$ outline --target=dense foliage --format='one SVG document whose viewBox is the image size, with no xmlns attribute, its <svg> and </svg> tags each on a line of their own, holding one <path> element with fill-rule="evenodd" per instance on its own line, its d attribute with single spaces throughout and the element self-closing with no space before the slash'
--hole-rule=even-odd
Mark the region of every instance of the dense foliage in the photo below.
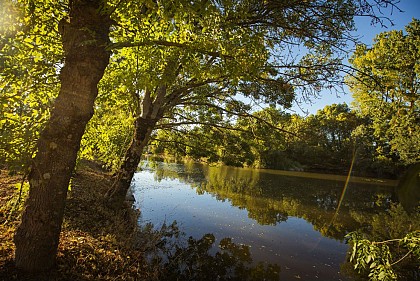
<svg viewBox="0 0 420 281">
<path fill-rule="evenodd" d="M 211 115 L 207 112 L 206 118 L 210 124 L 193 127 L 188 133 L 176 131 L 162 131 L 158 133 L 155 151 L 197 158 L 204 158 L 211 162 L 222 162 L 227 165 L 291 169 L 313 169 L 343 172 L 349 167 L 354 155 L 355 169 L 370 175 L 383 176 L 398 175 L 401 167 L 419 162 L 420 128 L 418 74 L 418 43 L 419 21 L 414 19 L 407 27 L 407 32 L 399 31 L 390 31 L 378 35 L 371 49 L 364 45 L 359 45 L 351 60 L 355 72 L 346 78 L 355 99 L 354 106 L 351 110 L 347 105 L 330 105 L 313 115 L 303 117 L 287 114 L 273 106 L 253 113 L 254 119 L 250 120 L 248 115 L 240 115 L 231 122 L 217 118 L 217 112 Z M 200 147 L 199 143 L 211 143 Z M 220 126 L 229 130 L 221 130 Z"/>
<path fill-rule="evenodd" d="M 63 13 L 58 4 L 50 3 L 46 5 L 35 4 L 26 6 L 21 3 L 16 6 L 8 1 L 1 1 L 0 16 L 0 74 L 0 163 L 7 163 L 10 168 L 18 170 L 27 169 L 28 163 L 35 151 L 35 143 L 39 135 L 39 131 L 49 117 L 49 110 L 58 92 L 58 73 L 59 65 L 62 61 L 62 51 L 56 29 L 58 19 Z M 52 14 L 58 16 L 46 18 L 41 16 L 45 14 Z"/>
<path fill-rule="evenodd" d="M 355 107 L 361 115 L 371 120 L 362 133 L 366 137 L 375 136 L 375 149 L 378 156 L 410 164 L 420 161 L 420 64 L 420 21 L 416 18 L 406 26 L 406 32 L 396 30 L 382 33 L 375 38 L 373 46 L 369 48 L 365 45 L 359 45 L 350 61 L 356 70 L 355 75 L 349 78 L 349 84 L 355 100 Z"/>
<path fill-rule="evenodd" d="M 235 123 L 225 124 L 224 129 L 220 128 L 221 122 L 217 123 L 218 127 L 210 126 L 196 126 L 186 134 L 177 132 L 158 131 L 156 137 L 150 148 L 152 152 L 173 155 L 184 156 L 212 163 L 218 162 L 228 165 L 291 170 L 324 171 L 339 173 L 346 173 L 354 160 L 353 172 L 362 175 L 394 177 L 403 165 L 399 162 L 377 157 L 377 153 L 373 145 L 375 139 L 372 135 L 369 143 L 368 136 L 359 133 L 362 128 L 366 128 L 371 123 L 370 119 L 359 115 L 358 111 L 350 109 L 346 104 L 333 104 L 326 107 L 314 114 L 304 117 L 294 114 L 289 114 L 270 107 L 253 113 L 257 118 L 239 118 Z"/>
<path fill-rule="evenodd" d="M 141 114 L 140 104 L 147 89 L 151 90 L 152 99 L 156 98 L 156 88 L 164 86 L 168 88 L 161 127 L 171 134 L 193 134 L 194 126 L 188 126 L 193 123 L 224 126 L 221 119 L 247 119 L 257 104 L 263 103 L 288 108 L 294 100 L 317 96 L 322 88 L 335 89 L 343 82 L 338 74 L 343 67 L 341 60 L 345 54 L 344 49 L 349 40 L 354 40 L 350 32 L 354 29 L 353 20 L 354 15 L 370 15 L 375 23 L 381 23 L 384 19 L 374 13 L 391 5 L 392 1 L 378 1 L 373 4 L 367 1 L 334 1 L 326 3 L 311 2 L 251 1 L 205 1 L 201 3 L 182 1 L 168 3 L 157 1 L 130 1 L 126 3 L 109 3 L 105 9 L 116 23 L 111 30 L 112 45 L 107 47 L 113 52 L 110 65 L 100 86 L 100 97 L 97 102 L 96 114 L 84 139 L 82 156 L 101 160 L 114 169 L 118 167 L 123 153 L 130 139 L 133 118 Z M 69 9 L 67 1 L 49 1 L 42 3 L 31 1 L 5 1 L 2 11 L 2 28 L 1 61 L 3 70 L 1 74 L 2 137 L 0 144 L 2 163 L 8 163 L 9 167 L 22 168 L 34 153 L 34 145 L 40 129 L 49 116 L 49 110 L 58 91 L 58 75 L 64 60 L 60 38 L 61 20 L 66 19 Z M 225 163 L 237 165 L 244 162 L 265 162 L 265 159 L 253 159 L 246 155 L 240 161 L 227 156 Z M 260 143 L 259 149 L 271 154 L 270 147 L 263 148 Z M 259 128 L 259 121 L 245 120 L 241 122 L 253 123 Z M 225 131 L 219 130 L 219 135 L 228 135 Z M 226 137 L 233 141 L 238 137 Z M 243 150 L 238 145 L 235 150 Z M 227 151 L 235 148 L 233 144 Z M 220 138 L 217 134 L 211 137 Z"/>
<path fill-rule="evenodd" d="M 375 215 L 370 219 L 372 226 L 370 229 L 366 227 L 360 231 L 349 233 L 347 236 L 352 246 L 350 252 L 350 260 L 354 265 L 354 269 L 363 275 L 368 276 L 370 280 L 415 280 L 418 276 L 418 262 L 420 259 L 420 227 L 419 223 L 420 219 L 420 214 L 419 212 L 408 215 L 401 205 L 393 205 L 385 215 Z"/>
</svg>

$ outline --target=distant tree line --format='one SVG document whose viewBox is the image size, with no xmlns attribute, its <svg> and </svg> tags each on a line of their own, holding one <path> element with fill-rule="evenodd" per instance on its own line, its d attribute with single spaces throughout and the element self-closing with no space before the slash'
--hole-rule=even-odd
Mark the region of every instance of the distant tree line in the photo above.
<svg viewBox="0 0 420 281">
<path fill-rule="evenodd" d="M 354 174 L 384 177 L 394 177 L 405 165 L 398 155 L 389 149 L 385 150 L 383 144 L 366 130 L 372 122 L 371 118 L 351 109 L 346 103 L 329 105 L 316 113 L 305 117 L 295 114 L 291 114 L 269 107 L 254 113 L 261 120 L 253 118 L 238 118 L 234 124 L 225 124 L 223 129 L 209 125 L 198 125 L 185 132 L 162 130 L 157 132 L 149 149 L 150 153 L 187 157 L 212 163 L 221 163 L 227 165 L 261 168 L 295 170 L 315 171 L 335 173 L 347 173 L 354 157 Z"/>
</svg>

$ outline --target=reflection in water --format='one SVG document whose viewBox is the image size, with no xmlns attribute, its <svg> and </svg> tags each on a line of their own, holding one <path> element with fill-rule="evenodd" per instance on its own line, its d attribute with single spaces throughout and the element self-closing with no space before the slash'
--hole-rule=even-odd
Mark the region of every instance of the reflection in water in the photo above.
<svg viewBox="0 0 420 281">
<path fill-rule="evenodd" d="M 149 224 L 144 225 L 142 232 L 155 239 L 153 245 L 148 251 L 150 265 L 154 267 L 155 275 L 153 280 L 167 281 L 180 280 L 192 280 L 196 281 L 219 280 L 256 281 L 264 280 L 271 281 L 279 280 L 280 267 L 274 264 L 259 263 L 253 264 L 249 246 L 241 244 L 234 243 L 231 238 L 224 238 L 219 242 L 217 251 L 214 250 L 216 239 L 213 234 L 206 234 L 198 240 L 190 236 L 183 244 L 180 238 L 180 231 L 176 222 L 169 225 L 164 224 L 158 231 L 152 230 L 153 225 Z"/>
<path fill-rule="evenodd" d="M 398 184 L 397 191 L 399 199 L 402 205 L 411 212 L 420 209 L 420 162 L 411 166 L 403 177 Z"/>
<path fill-rule="evenodd" d="M 312 179 L 289 176 L 277 176 L 260 170 L 229 167 L 225 166 L 217 167 L 195 164 L 190 162 L 182 165 L 176 164 L 164 164 L 157 162 L 155 168 L 155 179 L 159 181 L 163 179 L 177 179 L 196 188 L 198 194 L 210 193 L 219 201 L 229 201 L 232 205 L 248 211 L 248 217 L 255 220 L 262 225 L 275 225 L 287 220 L 288 216 L 302 218 L 311 223 L 316 230 L 320 231 L 323 235 L 340 240 L 344 239 L 345 234 L 358 228 L 360 217 L 368 217 L 388 209 L 391 202 L 396 200 L 393 188 L 379 185 L 356 183 L 350 183 L 337 219 L 331 224 L 343 188 L 344 182 L 340 181 L 329 181 L 318 179 Z"/>
<path fill-rule="evenodd" d="M 142 171 L 135 176 L 137 206 L 142 211 L 142 223 L 149 222 L 157 224 L 167 221 L 177 220 L 186 234 L 193 237 L 188 247 L 201 247 L 208 252 L 215 243 L 222 250 L 231 249 L 248 251 L 253 260 L 254 267 L 247 270 L 247 275 L 251 276 L 251 272 L 266 272 L 275 262 L 281 267 L 280 280 L 295 280 L 299 278 L 327 280 L 346 280 L 344 276 L 339 274 L 340 269 L 339 264 L 344 262 L 348 246 L 344 242 L 344 237 L 348 232 L 369 226 L 369 218 L 386 210 L 395 196 L 392 187 L 369 184 L 350 183 L 336 220 L 332 220 L 345 182 L 279 175 L 275 173 L 258 170 L 227 167 L 218 167 L 189 163 L 182 164 L 153 162 L 146 162 Z M 231 258 L 222 253 L 204 254 L 205 259 L 215 259 L 208 263 L 213 266 L 201 268 L 194 262 L 200 258 L 190 260 L 180 267 L 183 271 L 175 271 L 176 275 L 191 274 L 188 264 L 206 276 L 205 270 L 214 267 L 211 272 L 218 271 L 215 268 L 227 261 L 232 264 L 247 262 L 242 256 Z M 241 275 L 230 270 L 230 274 Z M 190 277 L 195 280 L 199 280 L 197 276 Z"/>
<path fill-rule="evenodd" d="M 166 280 L 170 281 L 177 280 L 201 280 L 205 281 L 210 280 L 236 280 L 240 281 L 245 280 L 253 281 L 268 280 L 279 280 L 280 267 L 278 265 L 259 263 L 252 266 L 252 259 L 248 245 L 240 245 L 233 243 L 231 238 L 223 238 L 219 244 L 219 250 L 214 254 L 210 253 L 215 243 L 215 236 L 212 234 L 207 234 L 199 239 L 189 238 L 186 246 L 176 246 L 173 254 L 170 255 L 167 261 L 163 266 L 164 270 L 162 277 L 158 280 Z"/>
</svg>

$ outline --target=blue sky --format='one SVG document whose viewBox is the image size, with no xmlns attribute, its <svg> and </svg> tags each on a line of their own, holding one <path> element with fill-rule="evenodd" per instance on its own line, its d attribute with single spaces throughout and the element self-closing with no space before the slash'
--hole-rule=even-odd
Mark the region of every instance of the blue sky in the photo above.
<svg viewBox="0 0 420 281">
<path fill-rule="evenodd" d="M 420 19 L 420 0 L 402 0 L 397 5 L 402 11 L 388 9 L 382 11 L 384 16 L 388 17 L 393 20 L 394 26 L 388 24 L 388 28 L 384 28 L 379 25 L 373 26 L 370 23 L 370 19 L 360 17 L 355 19 L 357 30 L 356 35 L 361 37 L 361 41 L 367 45 L 371 45 L 375 36 L 381 32 L 392 30 L 403 30 L 406 25 L 414 18 Z M 350 104 L 352 100 L 350 92 L 345 95 L 341 94 L 339 98 L 334 94 L 327 93 L 322 93 L 322 97 L 312 101 L 312 104 L 305 104 L 301 105 L 302 109 L 309 111 L 310 114 L 314 114 L 318 110 L 329 104 L 347 102 L 345 103 Z M 292 109 L 300 115 L 305 115 L 298 107 Z"/>
</svg>

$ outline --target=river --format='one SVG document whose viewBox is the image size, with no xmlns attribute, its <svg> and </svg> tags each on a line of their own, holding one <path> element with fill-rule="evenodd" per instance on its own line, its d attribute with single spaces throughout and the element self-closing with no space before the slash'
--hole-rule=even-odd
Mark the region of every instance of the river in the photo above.
<svg viewBox="0 0 420 281">
<path fill-rule="evenodd" d="M 344 236 L 354 230 L 374 227 L 374 220 L 389 207 L 390 202 L 396 200 L 395 181 L 376 180 L 352 177 L 346 186 L 346 177 L 321 174 L 226 167 L 217 167 L 189 162 L 183 163 L 171 163 L 144 161 L 141 170 L 135 174 L 132 190 L 136 200 L 135 207 L 141 211 L 140 224 L 152 223 L 157 228 L 175 221 L 187 240 L 188 236 L 200 241 L 205 234 L 210 234 L 212 246 L 209 250 L 209 256 L 214 256 L 218 250 L 230 251 L 229 255 L 240 255 L 236 259 L 236 264 L 245 263 L 254 268 L 245 274 L 253 274 L 263 267 L 264 274 L 272 274 L 266 280 L 353 280 L 348 269 L 351 265 L 346 260 L 348 246 Z"/>
</svg>

